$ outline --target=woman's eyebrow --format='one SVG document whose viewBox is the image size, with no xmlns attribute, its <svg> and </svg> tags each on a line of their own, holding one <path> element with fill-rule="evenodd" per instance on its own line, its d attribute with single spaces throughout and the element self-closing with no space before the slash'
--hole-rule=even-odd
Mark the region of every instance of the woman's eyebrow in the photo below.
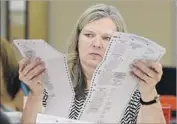
<svg viewBox="0 0 177 124">
<path fill-rule="evenodd" d="M 90 29 L 84 29 L 83 32 L 94 32 Z"/>
<path fill-rule="evenodd" d="M 113 33 L 103 33 L 103 36 L 110 36 L 111 38 L 112 34 Z"/>
</svg>

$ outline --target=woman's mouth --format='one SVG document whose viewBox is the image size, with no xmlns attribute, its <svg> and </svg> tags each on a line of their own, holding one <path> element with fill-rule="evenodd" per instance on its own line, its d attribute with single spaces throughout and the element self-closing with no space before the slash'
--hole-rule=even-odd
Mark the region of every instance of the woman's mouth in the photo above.
<svg viewBox="0 0 177 124">
<path fill-rule="evenodd" d="M 93 56 L 95 59 L 98 58 L 102 58 L 102 56 L 98 53 L 90 53 L 89 55 Z"/>
</svg>

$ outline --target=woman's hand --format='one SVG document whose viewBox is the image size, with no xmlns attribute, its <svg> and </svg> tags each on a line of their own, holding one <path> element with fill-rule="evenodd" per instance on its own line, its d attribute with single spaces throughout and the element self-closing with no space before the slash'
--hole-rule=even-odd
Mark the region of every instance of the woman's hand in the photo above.
<svg viewBox="0 0 177 124">
<path fill-rule="evenodd" d="M 31 90 L 31 94 L 37 96 L 41 96 L 43 92 L 43 83 L 41 82 L 42 78 L 43 74 L 44 76 L 45 70 L 45 66 L 44 62 L 42 62 L 40 58 L 34 57 L 29 57 L 31 58 L 26 58 L 22 59 L 19 63 L 19 79 L 25 83 L 30 89 Z"/>
<path fill-rule="evenodd" d="M 156 84 L 160 81 L 163 73 L 162 69 L 162 65 L 158 62 L 148 61 L 144 61 L 138 60 L 140 61 L 137 61 L 133 64 L 132 68 L 131 73 L 136 80 L 138 80 L 140 88 L 139 86 L 139 88 L 141 95 L 141 99 L 142 97 L 143 101 L 149 101 L 153 100 L 156 95 L 157 95 L 156 88 L 155 89 Z"/>
</svg>

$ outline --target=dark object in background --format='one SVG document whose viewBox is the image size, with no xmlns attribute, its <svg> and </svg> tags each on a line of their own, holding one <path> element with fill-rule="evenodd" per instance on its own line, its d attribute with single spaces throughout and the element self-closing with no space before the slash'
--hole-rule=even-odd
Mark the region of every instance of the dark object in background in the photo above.
<svg viewBox="0 0 177 124">
<path fill-rule="evenodd" d="M 7 116 L 0 110 L 0 123 L 3 124 L 11 124 Z"/>
<path fill-rule="evenodd" d="M 167 95 L 176 97 L 176 68 L 168 67 L 164 67 L 163 69 L 163 73 L 161 81 L 157 84 L 156 89 L 157 87 L 157 92 L 161 95 Z M 176 110 L 174 110 L 173 112 L 172 110 L 171 116 L 175 118 L 176 121 Z"/>
<path fill-rule="evenodd" d="M 164 67 L 163 69 L 163 73 L 161 81 L 157 84 L 156 89 L 157 87 L 157 92 L 161 95 L 171 95 L 176 96 L 176 68 L 170 67 Z"/>
</svg>

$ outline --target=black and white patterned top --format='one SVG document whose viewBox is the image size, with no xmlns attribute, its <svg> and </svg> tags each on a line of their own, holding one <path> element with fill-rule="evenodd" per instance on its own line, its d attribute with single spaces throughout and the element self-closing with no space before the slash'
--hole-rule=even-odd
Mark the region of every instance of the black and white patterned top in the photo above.
<svg viewBox="0 0 177 124">
<path fill-rule="evenodd" d="M 123 116 L 121 120 L 121 124 L 136 124 L 137 118 L 140 108 L 140 93 L 138 89 L 133 93 L 133 94 L 131 99 L 128 104 L 127 108 L 126 108 Z M 72 106 L 71 113 L 70 111 L 69 118 L 72 119 L 77 119 L 80 113 L 84 103 L 86 99 L 87 93 L 88 95 L 88 90 L 85 90 L 85 94 L 84 97 L 81 97 L 76 95 L 74 100 L 74 104 Z"/>
</svg>

